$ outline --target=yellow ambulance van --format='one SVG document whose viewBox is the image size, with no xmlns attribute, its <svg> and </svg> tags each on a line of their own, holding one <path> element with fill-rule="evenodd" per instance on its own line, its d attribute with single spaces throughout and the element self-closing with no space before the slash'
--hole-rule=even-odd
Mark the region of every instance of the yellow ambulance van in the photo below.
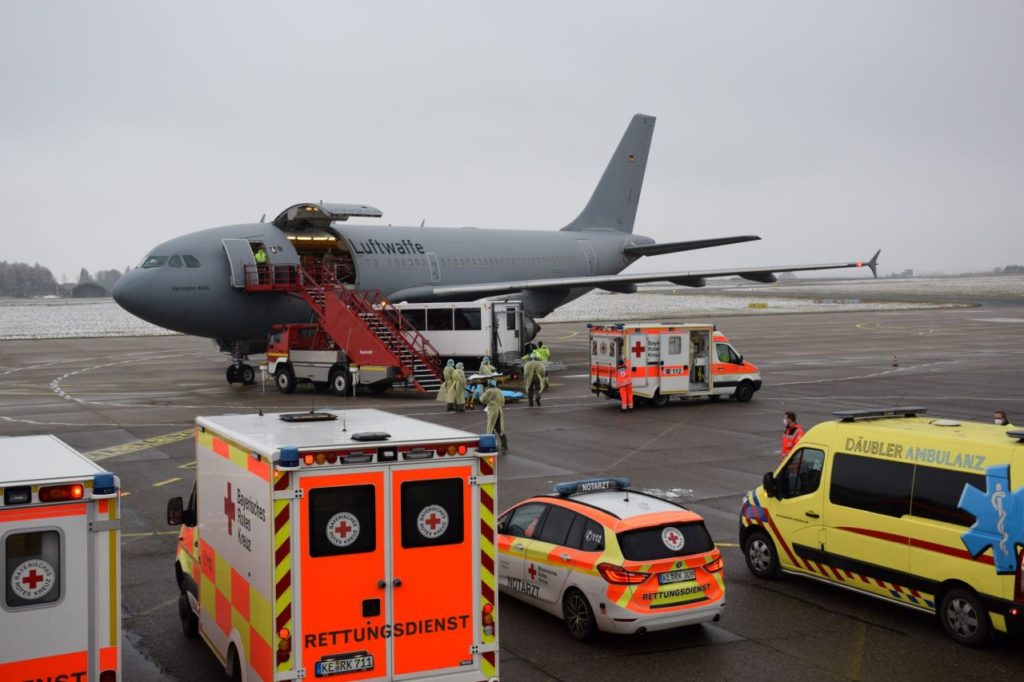
<svg viewBox="0 0 1024 682">
<path fill-rule="evenodd" d="M 927 417 L 925 407 L 837 412 L 839 419 L 813 426 L 776 471 L 765 474 L 762 485 L 745 495 L 740 514 L 740 541 L 749 570 L 760 578 L 775 578 L 782 572 L 806 576 L 935 614 L 950 637 L 964 645 L 981 646 L 992 632 L 1020 631 L 1024 622 L 1024 431 L 1010 427 Z"/>
</svg>

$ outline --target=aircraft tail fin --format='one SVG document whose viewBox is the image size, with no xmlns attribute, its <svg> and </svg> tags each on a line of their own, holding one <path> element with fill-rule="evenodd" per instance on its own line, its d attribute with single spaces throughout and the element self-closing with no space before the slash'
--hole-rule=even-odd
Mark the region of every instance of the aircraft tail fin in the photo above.
<svg viewBox="0 0 1024 682">
<path fill-rule="evenodd" d="M 589 229 L 612 229 L 626 233 L 632 233 L 656 118 L 638 113 L 633 118 L 605 170 L 587 205 L 575 220 L 564 227 L 562 231 L 581 231 Z"/>
</svg>

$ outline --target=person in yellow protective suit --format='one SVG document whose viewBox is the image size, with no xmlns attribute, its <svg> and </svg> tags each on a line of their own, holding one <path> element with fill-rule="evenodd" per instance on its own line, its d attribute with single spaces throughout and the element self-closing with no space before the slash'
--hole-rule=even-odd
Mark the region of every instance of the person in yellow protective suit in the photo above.
<svg viewBox="0 0 1024 682">
<path fill-rule="evenodd" d="M 538 359 L 538 354 L 535 350 L 531 355 L 531 359 L 524 365 L 525 383 L 525 387 L 528 397 L 530 406 L 533 406 L 535 401 L 539 407 L 541 404 L 541 395 L 545 387 L 546 369 L 543 363 Z"/>
<path fill-rule="evenodd" d="M 537 359 L 543 362 L 546 362 L 550 360 L 551 350 L 547 347 L 545 347 L 542 341 L 538 341 L 537 346 L 534 351 L 537 355 Z"/>
<path fill-rule="evenodd" d="M 458 362 L 455 366 L 453 377 L 453 401 L 455 405 L 455 411 L 464 413 L 466 400 L 465 393 L 467 380 L 464 371 L 464 363 Z"/>
<path fill-rule="evenodd" d="M 496 374 L 497 372 L 496 368 L 492 365 L 489 356 L 483 356 L 478 370 L 476 374 L 485 375 Z M 482 394 L 485 389 L 485 382 L 476 384 L 473 392 L 475 401 L 479 402 Z"/>
<path fill-rule="evenodd" d="M 446 403 L 446 411 L 454 411 L 454 403 L 451 391 L 454 379 L 455 364 L 454 360 L 449 359 L 443 371 L 443 382 L 438 391 L 436 399 L 437 401 Z"/>
<path fill-rule="evenodd" d="M 487 415 L 486 432 L 495 434 L 500 438 L 500 452 L 506 452 L 508 447 L 503 410 L 505 399 L 501 389 L 497 388 L 497 381 L 490 380 L 487 388 L 479 400 L 486 405 Z"/>
</svg>

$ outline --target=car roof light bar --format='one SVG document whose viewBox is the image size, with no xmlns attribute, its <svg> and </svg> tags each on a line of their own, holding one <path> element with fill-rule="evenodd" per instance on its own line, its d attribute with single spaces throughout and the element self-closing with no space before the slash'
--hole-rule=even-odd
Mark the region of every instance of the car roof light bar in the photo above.
<svg viewBox="0 0 1024 682">
<path fill-rule="evenodd" d="M 918 415 L 927 413 L 927 408 L 919 406 L 910 406 L 908 407 L 898 407 L 877 409 L 855 410 L 837 411 L 833 412 L 834 416 L 839 417 L 841 421 L 846 422 L 854 421 L 858 419 L 872 419 L 894 417 L 914 417 Z"/>
</svg>

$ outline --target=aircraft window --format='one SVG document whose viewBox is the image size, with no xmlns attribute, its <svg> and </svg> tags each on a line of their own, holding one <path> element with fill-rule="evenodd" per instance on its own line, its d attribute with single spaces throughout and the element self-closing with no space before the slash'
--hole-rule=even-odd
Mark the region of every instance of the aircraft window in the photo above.
<svg viewBox="0 0 1024 682">
<path fill-rule="evenodd" d="M 148 256 L 139 267 L 145 269 L 162 267 L 167 261 L 167 256 Z"/>
<path fill-rule="evenodd" d="M 432 331 L 443 330 L 452 330 L 452 309 L 428 309 L 427 314 L 427 328 Z"/>
<path fill-rule="evenodd" d="M 478 308 L 456 308 L 454 311 L 454 330 L 482 330 L 481 312 Z"/>
<path fill-rule="evenodd" d="M 183 255 L 182 258 L 185 264 L 189 268 L 200 268 L 201 264 L 199 260 L 195 257 L 191 255 Z"/>
<path fill-rule="evenodd" d="M 181 258 L 177 255 L 171 257 L 168 261 L 168 266 L 176 268 L 180 268 L 183 266 Z"/>
</svg>

